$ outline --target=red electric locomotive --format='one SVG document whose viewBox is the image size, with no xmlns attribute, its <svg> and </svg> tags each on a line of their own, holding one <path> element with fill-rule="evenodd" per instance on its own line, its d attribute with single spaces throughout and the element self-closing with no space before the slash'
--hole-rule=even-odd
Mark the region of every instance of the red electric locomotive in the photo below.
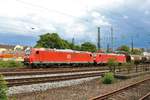
<svg viewBox="0 0 150 100">
<path fill-rule="evenodd" d="M 94 59 L 96 64 L 107 64 L 110 58 L 111 59 L 115 59 L 118 63 L 122 64 L 120 63 L 126 63 L 126 56 L 124 54 L 120 54 L 108 53 L 95 53 L 94 55 Z"/>
<path fill-rule="evenodd" d="M 88 52 L 81 51 L 67 50 L 50 49 L 39 48 L 29 48 L 25 50 L 25 54 L 26 54 L 24 59 L 24 63 L 27 65 L 46 65 L 57 64 L 61 65 L 59 64 L 85 64 L 94 63 L 93 60 L 92 53 Z"/>
<path fill-rule="evenodd" d="M 92 64 L 107 64 L 109 60 L 109 59 L 113 58 L 119 63 L 126 63 L 126 56 L 123 54 L 106 53 L 94 53 L 82 51 L 68 50 L 51 49 L 37 48 L 27 48 L 25 51 L 25 55 L 24 62 L 26 65 L 39 66 L 59 65 L 69 64 L 71 65 L 75 65 Z"/>
</svg>

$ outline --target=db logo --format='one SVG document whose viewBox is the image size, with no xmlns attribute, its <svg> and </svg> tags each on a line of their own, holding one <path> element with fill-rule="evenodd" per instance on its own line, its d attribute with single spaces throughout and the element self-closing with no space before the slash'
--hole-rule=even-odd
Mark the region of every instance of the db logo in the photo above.
<svg viewBox="0 0 150 100">
<path fill-rule="evenodd" d="M 67 59 L 71 59 L 71 55 L 69 53 L 67 56 Z"/>
</svg>

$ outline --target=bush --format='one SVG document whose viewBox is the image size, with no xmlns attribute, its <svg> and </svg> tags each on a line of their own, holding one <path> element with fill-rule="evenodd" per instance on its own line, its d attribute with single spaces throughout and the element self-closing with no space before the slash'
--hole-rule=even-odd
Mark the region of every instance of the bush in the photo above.
<svg viewBox="0 0 150 100">
<path fill-rule="evenodd" d="M 108 61 L 108 66 L 110 71 L 114 73 L 115 73 L 116 68 L 119 64 L 116 60 L 115 58 L 110 58 Z"/>
<path fill-rule="evenodd" d="M 104 84 L 112 84 L 114 81 L 114 77 L 113 73 L 106 73 L 103 78 L 102 81 Z"/>
<path fill-rule="evenodd" d="M 4 68 L 8 67 L 8 65 L 7 61 L 0 61 L 0 68 Z"/>
<path fill-rule="evenodd" d="M 17 67 L 20 66 L 16 63 L 18 62 L 13 61 L 8 61 L 8 67 L 13 68 L 13 67 Z"/>
<path fill-rule="evenodd" d="M 6 62 L 2 61 L 0 61 L 0 68 L 6 67 Z"/>
<path fill-rule="evenodd" d="M 20 62 L 12 61 L 0 61 L 0 68 L 9 68 L 18 67 L 22 67 L 24 65 Z"/>
<path fill-rule="evenodd" d="M 8 100 L 7 95 L 7 91 L 8 89 L 5 81 L 2 75 L 0 75 L 0 100 Z"/>
</svg>

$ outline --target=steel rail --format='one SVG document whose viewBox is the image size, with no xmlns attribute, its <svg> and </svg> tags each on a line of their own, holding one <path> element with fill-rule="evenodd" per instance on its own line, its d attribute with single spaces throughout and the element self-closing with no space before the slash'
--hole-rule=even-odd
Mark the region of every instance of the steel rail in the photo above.
<svg viewBox="0 0 150 100">
<path fill-rule="evenodd" d="M 17 76 L 20 75 L 18 76 L 23 75 L 36 75 L 49 74 L 53 74 L 66 73 L 79 72 L 83 72 L 96 71 L 108 71 L 108 70 L 94 69 L 87 69 L 79 70 L 81 69 L 77 70 L 60 70 L 54 71 L 56 70 L 52 71 L 54 70 L 49 70 L 45 71 L 47 70 L 39 71 L 31 71 L 17 72 L 2 72 L 1 74 L 5 76 Z"/>
<path fill-rule="evenodd" d="M 142 83 L 150 80 L 150 78 L 146 79 L 145 79 L 141 81 L 131 84 L 121 88 L 108 93 L 95 97 L 90 99 L 91 100 L 102 100 L 106 99 L 111 96 L 122 91 L 130 88 L 140 84 Z"/>
<path fill-rule="evenodd" d="M 139 99 L 140 100 L 144 100 L 150 96 L 150 92 L 148 92 L 148 93 Z"/>
<path fill-rule="evenodd" d="M 77 74 L 71 75 L 57 76 L 44 77 L 40 77 L 28 78 L 14 79 L 6 79 L 6 80 L 8 87 L 16 86 L 23 85 L 27 85 L 37 83 L 51 82 L 55 82 L 69 80 L 77 79 L 91 77 L 93 77 L 100 76 L 104 73 L 106 72 L 100 72 L 102 73 L 96 72 L 98 73 L 93 73 L 79 74 L 75 75 Z"/>
</svg>

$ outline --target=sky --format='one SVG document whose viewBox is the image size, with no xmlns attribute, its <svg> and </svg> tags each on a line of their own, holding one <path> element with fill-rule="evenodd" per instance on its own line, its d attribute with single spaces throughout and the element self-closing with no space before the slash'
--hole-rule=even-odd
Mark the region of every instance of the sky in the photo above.
<svg viewBox="0 0 150 100">
<path fill-rule="evenodd" d="M 97 27 L 100 27 L 101 33 L 101 44 L 102 48 L 106 48 L 108 43 L 111 47 L 111 26 L 113 29 L 114 47 L 118 47 L 123 44 L 131 46 L 131 41 L 133 38 L 134 47 L 146 48 L 150 48 L 150 27 L 149 29 L 150 23 L 150 0 L 0 0 L 0 44 L 15 44 L 34 46 L 39 38 L 39 35 L 46 33 L 57 33 L 63 38 L 71 42 L 71 40 L 74 36 L 76 44 L 80 44 L 87 41 L 97 44 Z"/>
</svg>

